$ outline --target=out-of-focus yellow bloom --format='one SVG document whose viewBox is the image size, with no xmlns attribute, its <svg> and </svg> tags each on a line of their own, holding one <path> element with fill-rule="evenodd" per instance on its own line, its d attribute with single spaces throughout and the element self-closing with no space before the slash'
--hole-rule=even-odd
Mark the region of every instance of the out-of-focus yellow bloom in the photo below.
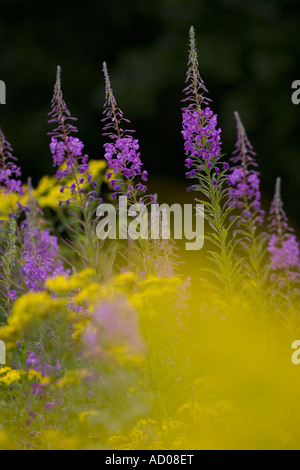
<svg viewBox="0 0 300 470">
<path fill-rule="evenodd" d="M 22 204 L 22 205 L 26 205 L 27 201 L 27 189 L 24 185 L 23 187 L 25 194 L 22 196 L 12 192 L 8 192 L 7 190 L 1 189 L 0 190 L 0 219 L 3 220 L 9 220 L 9 216 L 8 218 L 9 213 L 15 211 L 18 202 Z"/>
<path fill-rule="evenodd" d="M 103 413 L 102 413 L 98 410 L 89 410 L 79 414 L 79 417 L 78 415 L 79 422 L 86 424 L 91 425 L 96 422 L 103 417 Z"/>
<path fill-rule="evenodd" d="M 10 385 L 14 383 L 18 383 L 21 379 L 22 375 L 26 374 L 25 373 L 24 371 L 18 370 L 14 370 L 10 368 L 3 368 L 5 369 L 0 369 L 0 385 L 2 384 L 10 386 Z"/>
<path fill-rule="evenodd" d="M 68 371 L 65 375 L 65 376 L 60 379 L 57 384 L 59 388 L 63 388 L 70 385 L 76 385 L 80 383 L 80 379 L 77 374 L 76 371 Z"/>
<path fill-rule="evenodd" d="M 77 385 L 81 384 L 82 380 L 86 379 L 90 377 L 90 373 L 91 372 L 86 369 L 79 369 L 75 370 L 71 370 L 66 372 L 65 376 L 60 379 L 57 383 L 58 388 L 64 388 L 68 386 Z"/>
<path fill-rule="evenodd" d="M 83 289 L 77 294 L 75 296 L 73 300 L 77 303 L 81 304 L 85 302 L 86 301 L 88 301 L 88 303 L 91 303 L 99 298 L 99 296 L 101 289 L 100 285 L 96 283 L 92 283 Z"/>
<path fill-rule="evenodd" d="M 143 419 L 138 421 L 136 425 L 129 433 L 118 433 L 114 435 L 109 438 L 108 443 L 112 446 L 114 450 L 162 450 L 164 449 L 161 432 L 156 422 L 152 419 Z"/>
<path fill-rule="evenodd" d="M 49 377 L 45 377 L 43 376 L 37 371 L 30 369 L 27 376 L 29 381 L 38 380 L 39 383 L 43 385 L 47 385 L 50 383 L 50 379 Z"/>
<path fill-rule="evenodd" d="M 46 286 L 49 290 L 58 294 L 63 294 L 69 291 L 70 289 L 70 285 L 69 280 L 71 279 L 64 275 L 60 275 L 56 277 L 48 279 L 46 282 Z"/>
<path fill-rule="evenodd" d="M 52 190 L 55 185 L 56 185 L 56 181 L 57 181 L 55 176 L 50 176 L 46 175 L 42 177 L 38 184 L 38 186 L 34 191 L 35 196 L 38 198 L 39 198 L 46 193 Z"/>
<path fill-rule="evenodd" d="M 107 167 L 107 162 L 104 160 L 91 160 L 89 161 L 90 171 L 91 175 L 92 173 L 93 179 L 97 179 L 98 176 L 100 172 L 103 172 Z"/>
<path fill-rule="evenodd" d="M 10 385 L 13 383 L 19 383 L 22 378 L 27 379 L 30 381 L 37 381 L 41 384 L 46 385 L 50 383 L 50 377 L 44 377 L 38 372 L 31 369 L 28 373 L 23 370 L 16 370 L 9 367 L 5 367 L 0 369 L 0 384 Z"/>
<path fill-rule="evenodd" d="M 57 182 L 55 177 L 44 176 L 40 181 L 37 189 L 33 192 L 35 197 L 37 198 L 42 209 L 48 207 L 56 211 L 59 205 L 59 201 L 66 201 L 69 197 L 68 195 L 60 192 L 61 187 Z"/>
<path fill-rule="evenodd" d="M 145 364 L 145 359 L 142 355 L 138 355 L 131 352 L 129 348 L 126 346 L 114 346 L 109 349 L 109 355 L 111 356 L 118 361 L 119 364 L 127 368 L 127 369 L 144 366 L 143 365 Z"/>
<path fill-rule="evenodd" d="M 120 292 L 128 293 L 128 294 L 133 291 L 136 290 L 137 284 L 137 277 L 135 273 L 129 272 L 125 272 L 127 273 L 122 273 L 117 275 L 113 278 L 111 282 L 114 287 Z"/>
<path fill-rule="evenodd" d="M 62 180 L 58 182 L 55 176 L 49 176 L 45 175 L 39 182 L 38 187 L 34 191 L 34 195 L 38 200 L 42 208 L 48 207 L 54 209 L 52 210 L 57 210 L 59 205 L 59 201 L 67 201 L 70 197 L 68 192 L 63 193 L 60 191 L 66 180 L 62 179 Z M 89 160 L 90 172 L 94 180 L 98 179 L 100 174 L 106 169 L 106 162 L 103 160 Z M 72 180 L 68 180 L 68 186 L 72 185 L 76 181 L 71 179 Z M 67 167 L 65 162 L 60 168 L 61 171 Z M 79 195 L 74 196 L 79 202 L 80 198 Z M 79 172 L 76 176 L 80 177 Z"/>
<path fill-rule="evenodd" d="M 89 324 L 89 318 L 85 318 L 78 321 L 78 319 L 76 322 L 76 313 L 71 312 L 70 317 L 70 318 L 74 320 L 73 330 L 72 335 L 72 339 L 76 341 L 79 341 L 86 328 Z"/>
<path fill-rule="evenodd" d="M 165 279 L 153 277 L 139 283 L 139 292 L 129 295 L 129 299 L 132 304 L 139 312 L 142 317 L 146 316 L 153 319 L 161 317 L 161 307 L 164 305 L 169 308 L 170 306 L 169 302 L 171 297 L 178 295 L 178 289 L 182 284 L 182 279 L 175 277 L 169 279 Z"/>
<path fill-rule="evenodd" d="M 10 437 L 4 431 L 0 430 L 0 450 L 15 450 L 16 448 L 15 444 Z"/>
<path fill-rule="evenodd" d="M 62 275 L 47 280 L 46 285 L 49 290 L 58 294 L 64 294 L 86 286 L 91 282 L 93 278 L 96 274 L 94 269 L 90 268 L 79 273 L 69 277 Z"/>
<path fill-rule="evenodd" d="M 36 440 L 41 442 L 43 449 L 48 450 L 76 450 L 80 448 L 80 439 L 78 436 L 74 437 L 67 436 L 61 432 L 53 429 L 47 429 L 41 434 L 36 434 Z"/>
<path fill-rule="evenodd" d="M 40 292 L 36 293 L 29 293 L 22 296 L 17 299 L 13 307 L 11 316 L 8 321 L 8 324 L 0 328 L 0 336 L 2 340 L 6 341 L 7 350 L 15 346 L 15 342 L 25 333 L 28 327 L 34 328 L 41 320 L 49 315 L 53 314 L 55 315 L 59 310 L 64 308 L 64 302 L 60 300 L 52 298 L 47 292 Z"/>
<path fill-rule="evenodd" d="M 110 181 L 114 179 L 118 179 L 120 178 L 120 174 L 116 173 L 114 173 L 114 170 L 110 168 L 108 168 L 104 176 L 103 177 L 103 182 L 107 184 L 109 184 Z M 110 179 L 107 178 L 107 173 L 111 173 L 112 175 Z"/>
</svg>

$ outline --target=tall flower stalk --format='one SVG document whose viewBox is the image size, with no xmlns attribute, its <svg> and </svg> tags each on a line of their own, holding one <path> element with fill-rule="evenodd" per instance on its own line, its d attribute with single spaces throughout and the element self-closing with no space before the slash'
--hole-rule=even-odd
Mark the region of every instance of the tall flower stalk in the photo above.
<svg viewBox="0 0 300 470">
<path fill-rule="evenodd" d="M 231 159 L 232 167 L 228 179 L 230 186 L 230 193 L 232 197 L 232 207 L 236 208 L 240 213 L 237 220 L 238 232 L 240 236 L 240 243 L 245 254 L 245 261 L 247 277 L 254 281 L 256 294 L 261 301 L 265 294 L 266 283 L 268 279 L 269 265 L 266 259 L 266 237 L 261 228 L 263 224 L 265 213 L 261 207 L 260 175 L 257 169 L 258 166 L 255 159 L 256 155 L 246 133 L 244 126 L 240 118 L 239 113 L 234 112 L 237 125 L 237 139 L 236 148 Z"/>
<path fill-rule="evenodd" d="M 59 247 L 57 237 L 51 234 L 43 217 L 43 213 L 30 190 L 28 200 L 29 211 L 27 211 L 25 220 L 22 225 L 23 245 L 21 273 L 28 290 L 37 292 L 44 289 L 45 282 L 48 278 L 56 276 L 65 272 L 62 261 L 59 257 Z"/>
<path fill-rule="evenodd" d="M 60 201 L 60 205 L 65 205 L 69 206 L 68 212 L 71 218 L 71 223 L 68 227 L 72 235 L 75 235 L 75 241 L 68 241 L 67 243 L 77 254 L 81 264 L 85 267 L 99 268 L 99 259 L 100 243 L 96 236 L 93 222 L 94 208 L 94 203 L 99 201 L 97 194 L 95 190 L 97 183 L 93 181 L 88 162 L 88 155 L 83 153 L 84 145 L 80 139 L 74 136 L 78 131 L 74 123 L 77 119 L 72 117 L 63 98 L 61 83 L 61 69 L 58 65 L 56 80 L 52 102 L 52 109 L 49 114 L 50 118 L 49 123 L 58 125 L 50 134 L 51 138 L 50 149 L 52 154 L 54 167 L 58 167 L 56 175 L 58 181 L 62 181 L 61 193 L 67 192 L 70 197 L 64 202 Z"/>
<path fill-rule="evenodd" d="M 113 190 L 112 199 L 122 196 L 126 196 L 128 204 L 137 208 L 143 214 L 143 209 L 152 203 L 156 203 L 155 195 L 147 194 L 148 187 L 144 184 L 148 181 L 148 172 L 143 169 L 138 140 L 132 136 L 134 130 L 122 129 L 130 124 L 129 120 L 125 119 L 122 111 L 118 106 L 113 92 L 109 75 L 106 63 L 104 61 L 103 68 L 106 97 L 104 106 L 103 129 L 103 135 L 109 137 L 109 142 L 104 144 L 105 156 L 108 163 L 109 170 L 107 177 Z M 136 265 L 137 270 L 142 277 L 149 277 L 152 273 L 166 277 L 173 271 L 172 264 L 174 260 L 173 251 L 173 244 L 161 239 L 153 241 L 149 240 L 147 236 L 139 238 L 135 244 L 131 239 L 129 232 L 128 249 L 128 260 L 131 265 Z M 122 216 L 121 211 L 126 211 L 128 216 L 134 219 L 135 215 L 130 212 L 127 207 L 123 207 L 119 206 L 120 215 Z M 168 259 L 168 269 L 162 269 L 160 261 Z M 146 224 L 150 230 L 150 221 L 147 219 Z M 145 218 L 148 214 L 145 210 Z"/>
<path fill-rule="evenodd" d="M 16 165 L 17 159 L 13 154 L 13 150 L 10 143 L 6 139 L 4 133 L 0 127 L 0 187 L 7 191 L 16 193 L 21 196 L 25 193 L 22 187 L 22 183 L 20 179 L 21 173 L 21 169 Z"/>
<path fill-rule="evenodd" d="M 205 199 L 198 201 L 204 203 L 206 211 L 206 218 L 211 230 L 210 235 L 207 237 L 217 249 L 209 251 L 209 256 L 217 268 L 212 270 L 214 274 L 222 284 L 221 290 L 226 293 L 227 298 L 230 298 L 239 280 L 240 267 L 233 257 L 235 242 L 229 239 L 229 231 L 235 221 L 228 222 L 229 217 L 233 210 L 229 203 L 230 199 L 228 192 L 226 175 L 229 169 L 229 163 L 222 161 L 221 148 L 221 130 L 217 126 L 217 116 L 209 107 L 210 100 L 205 96 L 208 92 L 198 70 L 198 55 L 196 47 L 195 30 L 191 26 L 190 33 L 190 51 L 186 81 L 187 86 L 184 90 L 186 97 L 183 101 L 189 104 L 183 108 L 183 128 L 182 132 L 186 157 L 186 166 L 188 170 L 186 177 L 197 182 L 188 189 L 201 192 Z"/>
<path fill-rule="evenodd" d="M 293 233 L 293 229 L 289 227 L 288 219 L 283 207 L 281 192 L 281 178 L 277 178 L 274 198 L 271 206 L 269 220 L 269 230 L 270 234 L 268 244 L 268 251 L 270 255 L 271 267 L 271 281 L 274 283 L 278 290 L 283 292 L 286 298 L 291 300 L 293 294 L 298 293 L 299 289 L 296 288 L 300 281 L 300 257 L 299 244 L 296 237 Z"/>
<path fill-rule="evenodd" d="M 1 269 L 2 271 L 0 281 L 3 287 L 3 298 L 2 300 L 5 307 L 5 314 L 8 318 L 10 316 L 13 303 L 17 298 L 17 293 L 15 289 L 13 271 L 15 267 L 16 263 L 17 247 L 16 245 L 17 241 L 17 224 L 15 218 L 11 216 L 9 223 L 9 231 L 6 249 L 2 257 L 1 262 Z"/>
<path fill-rule="evenodd" d="M 133 138 L 134 130 L 123 130 L 123 124 L 130 124 L 130 121 L 124 118 L 123 112 L 118 108 L 116 100 L 114 96 L 106 64 L 104 61 L 103 66 L 103 71 L 105 79 L 105 84 L 106 100 L 104 106 L 104 116 L 103 120 L 104 124 L 103 131 L 103 135 L 109 137 L 110 142 L 104 143 L 105 155 L 109 168 L 114 171 L 108 173 L 107 177 L 114 192 L 113 197 L 115 198 L 119 195 L 126 195 L 131 203 L 144 203 L 146 198 L 141 196 L 146 193 L 148 188 L 144 183 L 148 181 L 148 172 L 142 169 L 143 165 L 140 156 L 138 140 Z M 151 195 L 147 198 L 154 202 L 154 197 Z"/>
<path fill-rule="evenodd" d="M 0 191 L 9 197 L 9 217 L 16 217 L 19 212 L 24 208 L 19 200 L 16 201 L 14 197 L 10 197 L 10 195 L 15 195 L 21 198 L 24 194 L 24 190 L 22 183 L 20 179 L 21 175 L 21 170 L 17 163 L 17 158 L 13 154 L 13 150 L 11 144 L 7 140 L 0 126 Z"/>
<path fill-rule="evenodd" d="M 1 229 L 1 237 L 6 245 L 2 252 L 1 261 L 1 269 L 0 282 L 3 287 L 2 291 L 3 299 L 2 297 L 6 317 L 10 316 L 13 303 L 17 298 L 16 283 L 15 274 L 17 262 L 17 244 L 19 237 L 19 228 L 16 220 L 18 216 L 23 209 L 27 210 L 27 208 L 23 207 L 19 199 L 23 196 L 25 192 L 20 179 L 21 175 L 21 170 L 17 163 L 17 159 L 13 154 L 13 150 L 11 145 L 7 140 L 1 128 L 0 129 L 0 192 L 9 198 L 8 211 L 8 228 L 4 220 Z"/>
</svg>

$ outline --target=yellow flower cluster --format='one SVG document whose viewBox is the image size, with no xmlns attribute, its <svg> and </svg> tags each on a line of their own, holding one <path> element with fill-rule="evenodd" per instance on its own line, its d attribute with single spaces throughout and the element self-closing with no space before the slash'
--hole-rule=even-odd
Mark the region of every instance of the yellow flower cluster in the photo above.
<svg viewBox="0 0 300 470">
<path fill-rule="evenodd" d="M 96 274 L 95 270 L 91 269 L 87 269 L 69 277 L 64 275 L 56 276 L 58 277 L 48 279 L 46 283 L 46 287 L 51 291 L 59 295 L 65 295 L 73 291 L 84 288 L 90 284 L 93 278 L 95 278 Z"/>
<path fill-rule="evenodd" d="M 19 370 L 13 369 L 9 367 L 0 368 L 0 384 L 9 386 L 14 383 L 19 383 L 22 378 L 30 381 L 31 382 L 39 383 L 44 385 L 49 384 L 50 379 L 47 377 L 43 377 L 40 373 L 36 371 L 31 369 L 27 372 L 23 370 Z"/>
<path fill-rule="evenodd" d="M 79 422 L 86 424 L 90 424 L 89 425 L 96 421 L 100 418 L 102 417 L 102 413 L 98 410 L 87 410 L 89 411 L 85 411 L 79 414 L 78 419 L 79 417 Z"/>
<path fill-rule="evenodd" d="M 0 368 L 0 385 L 7 385 L 9 386 L 14 383 L 18 383 L 21 379 L 22 375 L 26 374 L 25 373 L 24 371 L 18 370 L 14 370 L 9 367 L 3 367 L 5 368 Z"/>
<path fill-rule="evenodd" d="M 123 366 L 128 370 L 138 367 L 138 368 L 143 367 L 145 362 L 145 358 L 140 354 L 133 353 L 127 346 L 123 345 L 121 346 L 114 346 L 110 348 L 108 352 L 108 356 L 111 356 L 115 361 L 116 359 L 118 363 Z"/>
<path fill-rule="evenodd" d="M 7 433 L 0 429 L 0 450 L 16 450 L 16 444 Z"/>
<path fill-rule="evenodd" d="M 130 430 L 128 434 L 124 433 L 119 433 L 114 435 L 110 437 L 108 441 L 109 445 L 113 447 L 114 450 L 149 450 L 153 449 L 158 450 L 162 450 L 164 449 L 162 437 L 160 429 L 156 422 L 152 419 L 144 419 L 137 422 L 136 426 L 131 430 Z"/>
<path fill-rule="evenodd" d="M 162 313 L 161 306 L 170 307 L 170 300 L 177 296 L 179 287 L 183 284 L 180 278 L 176 277 L 165 279 L 154 277 L 152 276 L 146 280 L 139 282 L 139 291 L 129 296 L 129 299 L 132 304 L 139 312 L 142 317 L 146 317 L 154 320 L 159 318 Z"/>
<path fill-rule="evenodd" d="M 90 372 L 86 369 L 79 369 L 75 370 L 71 370 L 66 372 L 66 373 L 57 383 L 58 388 L 62 389 L 69 386 L 76 385 L 80 384 L 84 378 L 85 379 L 86 379 L 90 377 Z"/>
<path fill-rule="evenodd" d="M 16 210 L 17 204 L 18 202 L 22 204 L 22 205 L 26 205 L 27 201 L 27 191 L 25 186 L 23 186 L 25 194 L 21 197 L 17 194 L 12 192 L 8 192 L 8 191 L 4 189 L 0 189 L 0 220 L 9 220 L 8 216 L 10 212 L 14 212 Z"/>
<path fill-rule="evenodd" d="M 37 382 L 43 385 L 46 385 L 50 383 L 50 379 L 49 377 L 45 377 L 43 376 L 37 371 L 30 369 L 28 372 L 27 377 L 29 381 L 32 381 Z"/>
<path fill-rule="evenodd" d="M 51 429 L 47 429 L 40 433 L 36 433 L 34 437 L 34 441 L 38 444 L 38 447 L 47 450 L 58 450 L 58 451 L 62 450 L 66 451 L 67 450 L 76 450 L 80 449 L 80 441 L 81 441 L 79 436 L 67 436 L 62 432 L 57 430 Z"/>
<path fill-rule="evenodd" d="M 95 301 L 101 297 L 101 291 L 103 291 L 103 287 L 94 281 L 96 278 L 96 272 L 92 269 L 87 269 L 70 277 L 62 275 L 52 279 L 48 279 L 46 286 L 49 290 L 57 296 L 61 296 L 63 302 L 65 298 L 65 301 L 68 306 L 68 317 L 73 325 L 73 332 L 72 336 L 74 340 L 80 339 L 82 333 L 89 322 L 88 315 L 80 315 L 74 306 L 83 306 L 90 313 L 92 313 Z"/>
<path fill-rule="evenodd" d="M 103 302 L 114 302 L 117 295 L 121 293 L 126 294 L 132 290 L 136 290 L 136 276 L 131 273 L 123 273 L 116 276 L 109 282 L 105 284 L 96 283 L 96 272 L 92 269 L 87 269 L 69 277 L 62 275 L 48 280 L 46 286 L 50 291 L 56 295 L 69 300 L 69 319 L 73 325 L 73 339 L 78 340 L 89 324 L 89 318 L 97 306 Z M 86 312 L 83 316 L 79 314 L 77 310 L 71 307 L 84 307 Z"/>
<path fill-rule="evenodd" d="M 0 328 L 0 338 L 5 341 L 7 349 L 13 348 L 18 340 L 25 335 L 29 328 L 31 332 L 38 326 L 42 319 L 50 315 L 56 315 L 58 311 L 64 308 L 65 304 L 62 300 L 52 298 L 47 292 L 40 292 L 36 293 L 28 293 L 18 298 L 14 304 L 12 311 L 12 314 L 8 321 L 8 324 Z"/>
</svg>

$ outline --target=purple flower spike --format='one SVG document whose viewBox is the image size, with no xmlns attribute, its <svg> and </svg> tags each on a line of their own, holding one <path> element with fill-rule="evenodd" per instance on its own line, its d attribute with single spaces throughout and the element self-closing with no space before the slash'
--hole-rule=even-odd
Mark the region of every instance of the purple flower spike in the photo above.
<svg viewBox="0 0 300 470">
<path fill-rule="evenodd" d="M 245 219 L 252 220 L 254 227 L 257 223 L 260 227 L 263 223 L 265 212 L 261 208 L 260 176 L 259 172 L 255 169 L 257 166 L 255 159 L 256 154 L 247 136 L 245 129 L 238 113 L 235 111 L 235 117 L 237 124 L 237 135 L 238 137 L 235 150 L 231 159 L 232 165 L 232 171 L 228 179 L 230 186 L 230 193 L 233 199 L 232 205 L 237 208 L 242 210 L 242 217 Z"/>
<path fill-rule="evenodd" d="M 0 127 L 0 187 L 5 189 L 5 191 L 13 192 L 19 194 L 19 196 L 23 196 L 24 192 L 21 181 L 20 182 L 21 171 L 19 167 L 14 163 L 17 161 L 17 158 L 13 156 L 13 152 L 12 148 L 10 144 L 6 139 Z"/>
<path fill-rule="evenodd" d="M 50 277 L 54 277 L 65 272 L 62 263 L 58 258 L 59 250 L 57 237 L 50 235 L 50 230 L 46 229 L 41 230 L 29 224 L 23 223 L 24 241 L 24 251 L 23 255 L 25 261 L 22 269 L 26 285 L 32 291 L 41 291 L 44 287 L 44 282 Z"/>
<path fill-rule="evenodd" d="M 21 269 L 22 275 L 28 288 L 32 291 L 39 291 L 43 290 L 45 281 L 50 277 L 56 277 L 57 275 L 65 273 L 62 261 L 59 258 L 59 247 L 57 237 L 52 235 L 50 229 L 46 227 L 46 223 L 43 219 L 43 213 L 38 206 L 37 202 L 30 193 L 29 201 L 30 207 L 30 212 L 27 212 L 25 220 L 22 225 L 23 245 L 23 250 L 22 257 L 23 261 Z"/>
<path fill-rule="evenodd" d="M 184 91 L 186 97 L 183 102 L 189 102 L 188 106 L 182 109 L 183 123 L 182 133 L 184 141 L 184 147 L 186 158 L 185 164 L 189 171 L 185 174 L 188 179 L 200 178 L 205 170 L 210 171 L 212 175 L 213 186 L 217 188 L 219 182 L 215 179 L 214 175 L 221 175 L 221 170 L 225 171 L 229 169 L 229 165 L 219 161 L 221 157 L 221 129 L 217 127 L 217 115 L 209 108 L 210 99 L 206 97 L 207 90 L 201 77 L 198 68 L 198 56 L 196 48 L 195 32 L 193 27 L 190 28 L 190 51 L 186 81 L 187 85 Z M 199 189 L 196 185 L 194 189 Z M 220 163 L 221 169 L 219 167 Z"/>
<path fill-rule="evenodd" d="M 88 164 L 88 156 L 83 153 L 84 145 L 80 139 L 71 135 L 78 132 L 77 128 L 72 123 L 78 119 L 72 117 L 63 98 L 61 87 L 61 69 L 58 65 L 56 80 L 52 102 L 52 109 L 49 114 L 50 118 L 49 123 L 56 123 L 58 126 L 50 133 L 51 139 L 50 148 L 53 159 L 54 166 L 59 167 L 64 164 L 66 168 L 58 170 L 56 176 L 58 181 L 65 179 L 71 179 L 76 182 L 69 186 L 63 186 L 62 191 L 69 189 L 73 198 L 77 195 L 82 199 L 86 192 L 86 186 L 92 184 L 94 188 L 98 185 L 90 179 L 90 168 Z M 87 198 L 91 201 L 95 199 L 97 193 L 93 191 Z M 69 203 L 60 201 L 60 205 L 64 204 L 69 205 Z M 76 176 L 80 173 L 80 179 Z M 72 202 L 76 201 L 73 199 Z"/>
<path fill-rule="evenodd" d="M 283 207 L 283 203 L 281 197 L 281 180 L 279 177 L 276 182 L 276 189 L 274 199 L 271 206 L 269 221 L 270 221 L 269 228 L 271 234 L 269 240 L 268 249 L 271 259 L 271 269 L 279 274 L 273 276 L 273 280 L 279 280 L 281 276 L 278 272 L 283 271 L 288 279 L 292 282 L 299 281 L 300 274 L 299 276 L 300 257 L 299 244 L 296 239 L 296 237 L 293 233 L 293 229 L 289 227 L 287 217 Z"/>
<path fill-rule="evenodd" d="M 129 135 L 135 131 L 128 130 L 124 131 L 121 127 L 123 122 L 128 123 L 130 122 L 124 118 L 122 111 L 117 107 L 117 103 L 112 89 L 106 63 L 103 66 L 106 88 L 106 100 L 104 106 L 104 117 L 102 121 L 104 122 L 104 136 L 108 136 L 112 142 L 109 142 L 104 145 L 105 155 L 108 165 L 114 172 L 114 174 L 120 175 L 120 178 L 111 180 L 110 183 L 115 192 L 115 197 L 119 194 L 130 195 L 134 200 L 138 193 L 147 193 L 147 186 L 140 183 L 135 183 L 135 179 L 139 178 L 146 182 L 148 178 L 148 172 L 142 169 L 143 165 L 140 156 L 138 140 Z M 112 178 L 112 173 L 108 173 L 108 179 Z M 121 190 L 122 186 L 126 185 L 124 192 Z"/>
<path fill-rule="evenodd" d="M 77 128 L 72 124 L 72 121 L 77 121 L 77 119 L 71 116 L 70 112 L 67 108 L 65 101 L 63 100 L 63 96 L 61 86 L 61 67 L 57 66 L 57 72 L 56 81 L 54 89 L 54 94 L 52 100 L 51 106 L 52 110 L 49 114 L 50 118 L 49 123 L 54 123 L 58 124 L 58 127 L 48 134 L 59 139 L 63 136 L 78 132 Z"/>
</svg>

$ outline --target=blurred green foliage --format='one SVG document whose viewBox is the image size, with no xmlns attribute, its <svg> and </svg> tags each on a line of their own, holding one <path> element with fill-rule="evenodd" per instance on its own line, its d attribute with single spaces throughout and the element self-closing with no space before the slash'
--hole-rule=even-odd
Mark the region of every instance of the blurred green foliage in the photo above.
<svg viewBox="0 0 300 470">
<path fill-rule="evenodd" d="M 102 158 L 101 114 L 104 97 L 104 85 L 101 70 L 101 61 L 106 60 L 109 67 L 116 97 L 126 116 L 130 118 L 140 140 L 145 165 L 153 175 L 184 181 L 184 159 L 181 135 L 181 101 L 186 69 L 188 37 L 188 30 L 191 24 L 195 25 L 199 50 L 199 67 L 214 103 L 213 108 L 219 115 L 219 122 L 223 130 L 224 152 L 230 154 L 235 145 L 235 127 L 233 111 L 238 110 L 258 155 L 265 196 L 271 198 L 275 179 L 280 174 L 283 178 L 283 194 L 288 212 L 300 221 L 296 194 L 300 187 L 300 149 L 298 135 L 300 120 L 300 108 L 291 103 L 291 83 L 299 78 L 298 61 L 300 50 L 298 35 L 299 1 L 295 0 L 125 0 L 108 0 L 79 2 L 0 0 L 0 78 L 7 84 L 7 105 L 0 108 L 0 123 L 21 162 L 24 178 L 32 174 L 34 182 L 44 173 L 53 173 L 48 147 L 47 120 L 55 77 L 56 64 L 62 66 L 64 95 L 72 114 L 79 118 L 79 131 L 90 157 Z"/>
</svg>

